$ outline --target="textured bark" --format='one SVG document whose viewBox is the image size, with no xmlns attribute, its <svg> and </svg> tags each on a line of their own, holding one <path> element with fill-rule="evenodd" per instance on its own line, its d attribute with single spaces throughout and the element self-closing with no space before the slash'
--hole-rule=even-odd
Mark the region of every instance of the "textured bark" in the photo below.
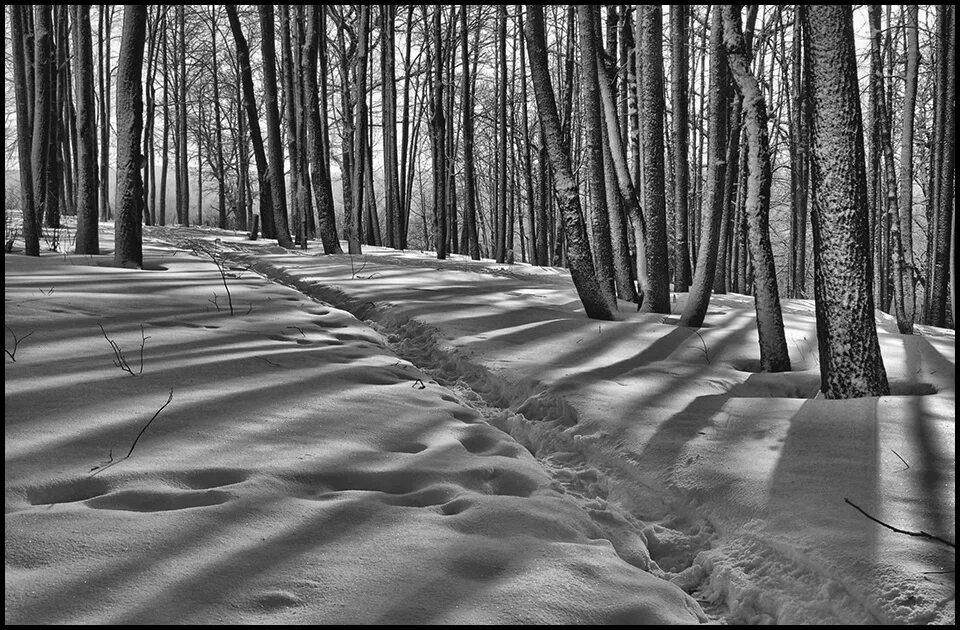
<svg viewBox="0 0 960 630">
<path fill-rule="evenodd" d="M 464 224 L 468 253 L 473 260 L 480 260 L 476 206 L 475 202 L 476 190 L 476 181 L 474 151 L 474 109 L 473 86 L 470 74 L 470 65 L 466 16 L 466 8 L 460 13 L 461 25 L 460 41 L 461 47 L 462 67 L 462 123 L 464 138 Z"/>
<path fill-rule="evenodd" d="M 97 153 L 93 73 L 93 60 L 90 17 L 90 5 L 72 5 L 75 65 L 74 77 L 76 81 L 78 142 L 77 153 L 77 229 L 75 254 L 99 254 L 98 220 Z"/>
<path fill-rule="evenodd" d="M 526 237 L 528 244 L 527 252 L 528 260 L 535 264 L 540 257 L 538 249 L 537 235 L 539 231 L 543 229 L 543 224 L 535 221 L 539 212 L 536 208 L 535 191 L 533 183 L 533 170 L 531 142 L 528 108 L 527 80 L 525 47 L 518 41 L 518 46 L 520 50 L 520 73 L 521 93 L 520 100 L 522 116 L 522 126 L 524 157 L 524 164 L 523 171 L 527 202 L 526 225 Z M 517 30 L 522 31 L 523 27 L 523 19 L 521 14 Z"/>
<path fill-rule="evenodd" d="M 789 250 L 790 297 L 799 298 L 806 298 L 806 233 L 807 229 L 809 164 L 807 96 L 802 77 L 803 57 L 801 53 L 801 23 L 799 15 L 799 9 L 795 7 L 792 48 L 792 92 L 790 96 L 790 116 L 791 122 L 789 131 L 791 168 L 791 202 L 792 206 L 791 219 L 791 244 Z"/>
<path fill-rule="evenodd" d="M 607 196 L 603 156 L 604 132 L 598 73 L 596 32 L 599 28 L 599 15 L 594 5 L 578 5 L 578 20 L 583 87 L 582 98 L 585 144 L 588 172 L 588 180 L 591 190 L 592 209 L 589 213 L 592 236 L 595 270 L 600 289 L 612 310 L 617 310 L 616 294 L 611 237 L 610 219 L 607 204 Z M 619 132 L 615 125 L 615 134 Z"/>
<path fill-rule="evenodd" d="M 265 151 L 256 104 L 249 57 L 249 48 L 241 27 L 235 5 L 224 5 L 235 41 L 240 69 L 244 108 L 246 112 L 248 128 L 258 174 L 261 228 L 265 237 L 271 238 L 275 237 L 274 205 L 270 171 Z"/>
<path fill-rule="evenodd" d="M 751 72 L 741 30 L 739 12 L 731 5 L 723 5 L 724 38 L 730 70 L 743 100 L 748 146 L 748 163 L 749 171 L 745 201 L 745 208 L 748 225 L 748 238 L 754 266 L 754 286 L 760 349 L 760 362 L 763 371 L 789 371 L 790 363 L 785 338 L 775 267 L 769 237 L 769 201 L 771 181 L 767 132 L 767 117 L 765 101 L 756 78 Z"/>
<path fill-rule="evenodd" d="M 434 241 L 438 259 L 445 259 L 447 254 L 447 213 L 445 208 L 447 179 L 446 174 L 447 167 L 446 124 L 444 113 L 444 80 L 441 20 L 442 7 L 438 5 L 434 7 L 431 32 L 432 40 L 432 63 L 433 81 L 432 86 L 430 127 L 433 164 L 433 211 Z"/>
<path fill-rule="evenodd" d="M 184 226 L 189 226 L 189 178 L 187 144 L 187 80 L 186 61 L 185 8 L 181 4 L 177 7 L 178 19 L 178 28 L 180 43 L 180 57 L 178 111 L 180 145 L 180 158 L 178 166 L 178 170 L 181 189 L 180 202 L 178 210 L 178 217 Z"/>
<path fill-rule="evenodd" d="M 498 5 L 497 14 L 499 84 L 497 92 L 497 118 L 499 126 L 497 169 L 497 199 L 494 211 L 496 217 L 495 232 L 496 236 L 495 251 L 495 259 L 499 264 L 506 261 L 507 195 L 507 137 L 506 108 L 507 94 L 506 81 L 507 73 L 506 50 L 506 5 Z"/>
<path fill-rule="evenodd" d="M 55 154 L 52 150 L 56 143 L 55 126 L 55 68 L 56 64 L 52 22 L 51 5 L 35 5 L 34 34 L 34 113 L 32 139 L 31 164 L 33 171 L 35 214 L 34 220 L 38 235 L 44 218 L 50 212 L 50 207 L 57 202 Z"/>
<path fill-rule="evenodd" d="M 931 309 L 930 324 L 942 327 L 947 325 L 946 310 L 947 292 L 952 236 L 951 226 L 954 207 L 955 128 L 956 124 L 955 111 L 956 76 L 956 17 L 956 7 L 952 5 L 946 8 L 946 38 L 943 60 L 945 64 L 943 78 L 945 83 L 944 87 L 943 102 L 941 146 L 939 150 L 941 158 L 936 214 L 936 236 L 933 266 L 934 270 L 930 301 Z"/>
<path fill-rule="evenodd" d="M 384 170 L 386 241 L 387 247 L 398 248 L 401 241 L 400 227 L 401 223 L 400 189 L 396 125 L 396 106 L 395 61 L 394 57 L 395 43 L 395 24 L 397 12 L 396 5 L 380 5 L 382 49 L 381 59 L 383 140 L 384 152 Z"/>
<path fill-rule="evenodd" d="M 641 115 L 641 131 L 643 211 L 646 225 L 646 236 L 645 251 L 647 267 L 647 283 L 643 286 L 644 296 L 641 310 L 645 312 L 670 313 L 669 276 L 669 259 L 666 230 L 664 151 L 664 108 L 662 15 L 660 6 L 642 5 L 637 21 L 639 59 L 643 69 L 639 89 L 639 96 Z"/>
<path fill-rule="evenodd" d="M 826 398 L 846 398 L 887 395 L 889 389 L 877 338 L 871 287 L 873 269 L 870 261 L 863 140 L 852 23 L 852 9 L 849 5 L 805 6 L 801 8 L 805 43 L 808 57 L 807 78 L 812 105 L 812 150 L 813 223 L 816 312 L 821 373 L 821 390 Z"/>
<path fill-rule="evenodd" d="M 114 5 L 99 5 L 99 35 L 100 39 L 99 54 L 99 66 L 100 120 L 100 219 L 104 221 L 111 219 L 111 212 L 109 204 L 109 171 L 110 151 L 109 132 L 110 128 L 111 76 L 110 68 L 111 58 L 111 31 Z"/>
<path fill-rule="evenodd" d="M 307 7 L 305 65 L 303 76 L 305 86 L 306 106 L 309 119 L 309 154 L 311 165 L 310 181 L 313 186 L 317 209 L 319 234 L 325 254 L 336 254 L 343 253 L 336 232 L 336 222 L 330 190 L 329 160 L 324 151 L 325 142 L 323 120 L 321 116 L 317 82 L 317 76 L 320 38 L 327 36 L 321 29 L 321 13 L 325 8 L 312 5 Z"/>
<path fill-rule="evenodd" d="M 262 33 L 262 40 L 264 95 L 267 132 L 267 148 L 273 205 L 273 213 L 275 237 L 280 247 L 291 248 L 293 245 L 288 226 L 286 199 L 286 187 L 284 177 L 282 145 L 280 130 L 280 117 L 277 99 L 276 52 L 275 47 L 274 14 L 272 5 L 259 5 L 258 10 Z"/>
<path fill-rule="evenodd" d="M 724 211 L 724 183 L 727 166 L 726 162 L 728 147 L 727 136 L 730 125 L 728 119 L 728 88 L 729 80 L 722 34 L 723 29 L 721 12 L 714 9 L 710 28 L 709 109 L 708 170 L 705 185 L 705 210 L 695 273 L 687 302 L 679 322 L 680 326 L 701 327 L 707 311 L 717 265 L 721 223 Z"/>
<path fill-rule="evenodd" d="M 612 321 L 615 317 L 602 295 L 595 276 L 576 184 L 567 151 L 562 140 L 563 135 L 554 94 L 550 79 L 545 39 L 543 7 L 539 5 L 527 5 L 528 18 L 525 27 L 526 46 L 529 55 L 531 79 L 540 114 L 541 127 L 551 162 L 556 197 L 561 210 L 568 249 L 568 263 L 573 281 L 588 317 Z"/>
<path fill-rule="evenodd" d="M 302 247 L 305 242 L 305 210 L 303 202 L 300 152 L 296 91 L 294 77 L 290 11 L 290 5 L 282 4 L 278 6 L 280 11 L 280 58 L 282 72 L 283 114 L 287 153 L 285 165 L 288 165 L 290 172 L 290 201 L 288 206 L 292 221 L 292 235 L 297 245 Z"/>
<path fill-rule="evenodd" d="M 142 158 L 140 141 L 143 127 L 142 70 L 146 32 L 147 7 L 143 5 L 125 5 L 117 74 L 117 207 L 115 223 L 115 243 L 114 264 L 119 267 L 142 268 L 143 264 L 141 227 L 144 208 L 143 189 L 140 166 Z"/>
<path fill-rule="evenodd" d="M 687 68 L 688 64 L 687 31 L 688 14 L 686 5 L 670 5 L 670 19 L 672 43 L 671 56 L 671 92 L 673 103 L 672 127 L 674 143 L 674 159 L 675 249 L 674 290 L 680 292 L 686 291 L 691 283 L 690 247 L 688 243 L 688 210 L 687 195 L 690 182 L 688 159 L 688 93 Z"/>
<path fill-rule="evenodd" d="M 212 60 L 211 66 L 215 128 L 218 190 L 218 227 L 226 230 L 226 202 L 225 181 L 226 177 L 223 151 L 222 124 L 220 93 L 219 66 L 217 54 L 217 8 L 213 6 L 210 18 L 211 52 Z"/>
<path fill-rule="evenodd" d="M 28 63 L 23 46 L 13 45 L 12 50 L 17 120 L 17 131 L 21 200 L 21 208 L 26 255 L 39 256 L 39 231 L 37 223 L 33 186 L 32 159 L 32 127 L 30 118 L 34 96 L 29 90 L 27 79 Z M 24 5 L 9 5 L 11 30 L 11 38 L 13 42 L 25 41 L 26 21 L 25 12 L 31 10 Z"/>
<path fill-rule="evenodd" d="M 600 72 L 600 90 L 605 122 L 606 138 L 610 148 L 611 163 L 614 168 L 620 195 L 624 205 L 624 209 L 632 224 L 637 251 L 636 260 L 636 271 L 640 288 L 648 286 L 646 258 L 644 251 L 644 245 L 647 240 L 645 219 L 640 206 L 635 186 L 627 162 L 627 151 L 617 127 L 618 114 L 610 77 L 612 73 L 601 60 L 597 65 Z"/>
</svg>

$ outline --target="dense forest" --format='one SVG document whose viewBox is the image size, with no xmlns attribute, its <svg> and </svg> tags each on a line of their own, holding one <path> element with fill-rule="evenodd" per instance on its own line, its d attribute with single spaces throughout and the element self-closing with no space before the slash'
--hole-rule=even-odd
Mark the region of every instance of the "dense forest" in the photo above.
<svg viewBox="0 0 960 630">
<path fill-rule="evenodd" d="M 827 396 L 881 394 L 887 387 L 872 331 L 874 308 L 894 315 L 903 334 L 919 323 L 951 326 L 955 104 L 955 9 L 951 6 L 606 5 L 602 6 L 272 5 L 25 5 L 6 8 L 6 239 L 9 250 L 22 233 L 24 254 L 38 256 L 42 243 L 84 254 L 99 253 L 97 222 L 115 221 L 115 264 L 142 266 L 142 226 L 211 225 L 294 247 L 360 254 L 366 245 L 433 250 L 441 260 L 451 254 L 569 268 L 589 317 L 615 319 L 619 297 L 645 312 L 669 312 L 671 291 L 691 292 L 680 325 L 700 327 L 710 295 L 728 291 L 755 296 L 762 365 L 768 371 L 789 370 L 779 298 L 816 298 Z M 77 224 L 72 243 L 60 230 L 73 215 Z"/>
</svg>

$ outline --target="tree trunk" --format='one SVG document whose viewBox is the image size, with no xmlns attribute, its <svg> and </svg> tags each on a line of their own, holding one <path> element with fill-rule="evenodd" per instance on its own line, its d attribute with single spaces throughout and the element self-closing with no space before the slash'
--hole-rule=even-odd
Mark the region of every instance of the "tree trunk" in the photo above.
<svg viewBox="0 0 960 630">
<path fill-rule="evenodd" d="M 822 392 L 827 399 L 887 395 L 889 388 L 877 338 L 872 291 L 872 266 L 870 261 L 863 140 L 851 7 L 847 5 L 821 6 L 801 6 L 804 40 L 808 57 L 807 78 L 812 105 L 812 152 L 813 226 L 816 311 Z"/>
<path fill-rule="evenodd" d="M 443 91 L 444 85 L 443 56 L 441 34 L 441 8 L 438 4 L 434 9 L 431 32 L 432 40 L 432 79 L 433 92 L 431 96 L 431 117 L 430 121 L 433 171 L 433 208 L 434 242 L 438 259 L 445 259 L 447 254 L 447 215 L 445 206 L 446 198 L 446 125 L 444 115 Z"/>
<path fill-rule="evenodd" d="M 290 187 L 291 191 L 289 207 L 292 211 L 293 230 L 292 234 L 297 245 L 303 247 L 305 243 L 305 208 L 303 203 L 302 178 L 300 172 L 300 155 L 296 92 L 293 66 L 294 66 L 291 37 L 290 5 L 280 4 L 280 37 L 283 98 L 287 153 L 287 161 L 290 171 Z"/>
<path fill-rule="evenodd" d="M 664 108 L 662 16 L 660 6 L 642 5 L 637 29 L 640 34 L 638 45 L 640 60 L 643 70 L 639 90 L 641 117 L 640 127 L 642 159 L 643 201 L 642 205 L 646 226 L 645 252 L 647 267 L 647 284 L 643 287 L 644 297 L 641 309 L 645 312 L 670 313 L 669 276 L 669 256 L 667 248 L 664 167 Z"/>
<path fill-rule="evenodd" d="M 117 72 L 117 127 L 118 135 L 117 210 L 115 224 L 115 242 L 114 265 L 120 267 L 143 268 L 142 244 L 142 216 L 144 208 L 143 193 L 140 165 L 142 158 L 140 141 L 143 127 L 142 70 L 146 33 L 147 5 L 125 5 L 123 25 Z"/>
<path fill-rule="evenodd" d="M 189 191 L 189 174 L 187 144 L 188 135 L 187 120 L 187 91 L 185 9 L 183 5 L 177 6 L 180 47 L 180 61 L 179 84 L 180 90 L 178 108 L 180 139 L 180 161 L 178 165 L 180 177 L 181 194 L 178 215 L 182 223 L 185 227 L 190 225 L 189 214 L 190 210 L 189 203 L 190 196 Z"/>
<path fill-rule="evenodd" d="M 276 53 L 275 48 L 274 14 L 272 5 L 259 5 L 258 10 L 262 33 L 262 40 L 264 95 L 267 131 L 267 147 L 273 206 L 273 213 L 275 236 L 280 247 L 291 248 L 293 245 L 288 226 L 282 147 L 280 128 L 280 117 L 277 99 Z"/>
<path fill-rule="evenodd" d="M 325 254 L 339 254 L 343 252 L 336 234 L 336 221 L 330 189 L 329 159 L 325 153 L 324 125 L 320 110 L 317 82 L 318 57 L 320 48 L 320 39 L 326 37 L 326 33 L 321 29 L 323 7 L 311 5 L 306 8 L 307 14 L 306 22 L 307 30 L 306 36 L 305 65 L 303 76 L 305 86 L 306 106 L 309 118 L 309 139 L 308 143 L 312 168 L 310 180 L 313 187 L 316 200 L 318 219 L 318 231 Z"/>
<path fill-rule="evenodd" d="M 253 149 L 258 175 L 260 204 L 259 212 L 264 238 L 275 238 L 274 204 L 270 170 L 260 129 L 259 114 L 257 110 L 249 56 L 249 47 L 242 31 L 237 12 L 236 5 L 225 5 L 226 10 L 236 45 L 238 61 L 240 65 L 244 106 L 247 114 L 248 128 Z"/>
<path fill-rule="evenodd" d="M 106 221 L 112 218 L 109 202 L 109 169 L 110 153 L 109 132 L 110 128 L 111 76 L 110 66 L 111 62 L 111 28 L 113 19 L 114 5 L 100 5 L 99 10 L 100 22 L 99 26 L 100 44 L 99 49 L 100 57 L 99 61 L 100 121 L 100 220 Z"/>
<path fill-rule="evenodd" d="M 388 247 L 399 248 L 401 237 L 400 233 L 401 217 L 399 167 L 398 163 L 396 125 L 395 45 L 395 25 L 397 13 L 396 5 L 380 5 L 382 50 L 381 59 L 383 143 L 384 149 L 384 178 L 386 243 Z"/>
<path fill-rule="evenodd" d="M 955 43 L 956 31 L 955 6 L 951 5 L 946 8 L 946 39 L 943 61 L 945 65 L 943 77 L 945 84 L 942 104 L 943 110 L 941 117 L 943 128 L 941 139 L 942 144 L 939 150 L 942 162 L 938 167 L 940 171 L 936 214 L 937 224 L 933 266 L 934 270 L 930 301 L 931 307 L 930 324 L 942 327 L 947 325 L 946 311 L 949 262 L 953 234 L 951 229 L 954 203 L 955 129 L 956 51 Z"/>
<path fill-rule="evenodd" d="M 750 71 L 749 60 L 741 32 L 739 10 L 730 5 L 723 5 L 724 39 L 730 69 L 742 98 L 746 117 L 745 124 L 748 140 L 748 156 L 749 174 L 747 183 L 745 211 L 749 225 L 748 236 L 751 254 L 754 262 L 754 286 L 760 347 L 760 361 L 763 371 L 777 372 L 790 370 L 789 356 L 786 344 L 775 267 L 769 237 L 769 201 L 771 182 L 766 105 L 757 80 Z"/>
<path fill-rule="evenodd" d="M 528 18 L 525 27 L 526 42 L 530 63 L 530 72 L 539 111 L 544 140 L 547 146 L 554 175 L 555 192 L 561 209 L 566 236 L 569 248 L 568 259 L 572 279 L 588 316 L 595 319 L 614 320 L 615 316 L 601 293 L 595 275 L 580 204 L 579 195 L 571 166 L 569 155 L 563 143 L 561 126 L 549 73 L 545 36 L 543 9 L 541 5 L 527 5 Z"/>
<path fill-rule="evenodd" d="M 802 75 L 803 58 L 801 52 L 801 25 L 799 8 L 795 7 L 795 11 L 792 50 L 792 81 L 790 133 L 792 205 L 791 220 L 791 241 L 789 252 L 790 296 L 796 298 L 806 298 L 806 235 L 808 208 L 809 155 L 808 138 L 808 109 L 807 96 Z"/>
<path fill-rule="evenodd" d="M 213 104 L 214 108 L 217 167 L 218 191 L 218 225 L 220 229 L 226 229 L 226 214 L 225 170 L 223 148 L 221 105 L 219 83 L 219 67 L 217 55 L 217 6 L 212 7 L 210 27 L 211 39 L 211 66 L 213 89 Z"/>
<path fill-rule="evenodd" d="M 71 5 L 74 23 L 74 55 L 77 102 L 78 149 L 77 224 L 76 247 L 75 253 L 99 255 L 97 168 L 97 155 L 91 24 L 89 15 L 90 5 Z"/>
<path fill-rule="evenodd" d="M 56 178 L 55 155 L 52 149 L 55 145 L 55 74 L 56 62 L 53 42 L 52 5 L 35 5 L 34 34 L 34 112 L 32 140 L 31 165 L 33 169 L 32 177 L 34 186 L 35 222 L 38 236 L 49 207 L 56 203 Z"/>
<path fill-rule="evenodd" d="M 592 235 L 595 268 L 600 289 L 611 310 L 617 311 L 617 304 L 611 239 L 610 220 L 607 204 L 603 158 L 604 131 L 597 64 L 596 32 L 599 28 L 599 15 L 594 5 L 578 5 L 578 20 L 583 86 L 582 97 L 585 143 L 588 167 L 588 180 L 591 190 L 592 208 L 589 213 Z M 614 132 L 620 133 L 616 124 Z"/>
<path fill-rule="evenodd" d="M 710 33 L 709 106 L 708 171 L 705 186 L 706 207 L 700 241 L 696 269 L 686 304 L 678 325 L 698 328 L 702 326 L 708 307 L 717 266 L 717 258 L 725 202 L 724 184 L 727 165 L 726 161 L 728 148 L 727 135 L 730 127 L 728 103 L 728 89 L 729 79 L 723 37 L 723 23 L 720 11 L 715 7 L 713 11 Z M 683 196 L 678 188 L 677 195 Z"/>
<path fill-rule="evenodd" d="M 476 204 L 476 180 L 474 154 L 474 102 L 471 78 L 467 36 L 466 7 L 461 12 L 461 30 L 460 37 L 462 64 L 462 124 L 464 136 L 464 225 L 466 236 L 468 253 L 473 260 L 480 260 Z"/>
<path fill-rule="evenodd" d="M 21 209 L 26 255 L 39 256 L 39 231 L 33 185 L 32 158 L 32 127 L 30 119 L 34 94 L 30 92 L 27 80 L 28 68 L 28 60 L 23 46 L 16 43 L 26 41 L 26 15 L 31 9 L 26 5 L 10 5 L 11 40 L 15 43 L 12 48 L 17 119 L 17 138 L 19 165 L 21 200 Z"/>
<path fill-rule="evenodd" d="M 671 5 L 670 20 L 672 41 L 671 60 L 671 89 L 673 104 L 672 127 L 675 145 L 674 152 L 674 191 L 676 244 L 675 249 L 674 290 L 680 292 L 686 291 L 691 283 L 690 247 L 688 243 L 688 208 L 687 197 L 689 185 L 688 140 L 688 95 L 687 74 L 688 60 L 687 41 L 688 37 L 686 28 L 688 21 L 686 5 Z"/>
<path fill-rule="evenodd" d="M 497 5 L 498 58 L 498 72 L 499 82 L 497 92 L 497 120 L 499 127 L 497 168 L 497 197 L 493 213 L 496 217 L 496 226 L 495 261 L 502 264 L 506 259 L 506 235 L 507 223 L 506 218 L 507 210 L 506 206 L 507 166 L 507 130 L 506 105 L 507 95 L 506 24 L 507 18 L 505 5 Z"/>
</svg>

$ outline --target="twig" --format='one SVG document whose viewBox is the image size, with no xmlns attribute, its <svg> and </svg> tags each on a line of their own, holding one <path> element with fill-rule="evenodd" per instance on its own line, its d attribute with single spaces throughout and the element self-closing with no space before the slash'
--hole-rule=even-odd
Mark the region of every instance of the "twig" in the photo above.
<svg viewBox="0 0 960 630">
<path fill-rule="evenodd" d="M 288 326 L 283 329 L 295 329 L 299 331 L 301 335 L 301 336 L 305 338 L 305 335 L 303 331 L 300 327 L 294 326 Z"/>
<path fill-rule="evenodd" d="M 218 300 L 217 295 L 214 291 L 213 294 L 213 298 L 208 298 L 207 301 L 211 303 L 217 308 L 217 312 L 220 312 L 221 310 L 218 304 Z"/>
<path fill-rule="evenodd" d="M 48 291 L 44 291 L 43 289 L 38 287 L 38 289 L 43 295 L 48 296 L 49 296 L 54 292 L 55 286 L 52 286 Z"/>
<path fill-rule="evenodd" d="M 877 519 L 866 512 L 848 499 L 844 498 L 845 503 L 849 504 L 869 519 L 895 532 L 905 534 L 911 536 L 926 538 L 940 542 L 949 546 L 955 549 L 955 543 L 944 539 L 921 530 L 917 532 L 900 529 L 892 526 Z"/>
<path fill-rule="evenodd" d="M 416 379 L 413 385 L 413 387 L 420 389 L 425 389 L 426 387 L 420 378 Z"/>
<path fill-rule="evenodd" d="M 708 365 L 710 364 L 710 361 L 708 352 L 707 347 L 703 338 L 701 334 L 697 330 L 693 330 L 694 334 L 696 334 L 702 343 L 706 361 L 707 361 Z"/>
<path fill-rule="evenodd" d="M 117 343 L 108 337 L 102 325 L 103 324 L 98 323 L 103 335 L 110 345 L 114 352 L 115 357 L 113 361 L 114 365 L 122 370 L 127 372 L 132 376 L 137 376 L 132 370 L 122 353 L 122 351 Z M 143 363 L 141 357 L 141 364 L 140 373 L 142 374 Z M 142 325 L 141 327 L 141 331 L 143 335 Z M 145 337 L 142 342 L 145 343 Z"/>
<path fill-rule="evenodd" d="M 899 458 L 901 462 L 903 462 L 906 467 L 905 469 L 901 469 L 904 470 L 909 469 L 910 467 L 909 463 L 900 456 L 895 450 L 891 449 L 892 452 Z"/>
<path fill-rule="evenodd" d="M 282 368 L 283 368 L 287 367 L 273 362 L 268 359 L 264 358 L 264 357 L 257 356 L 254 358 L 257 358 L 266 362 L 271 365 Z"/>
<path fill-rule="evenodd" d="M 23 340 L 32 335 L 36 331 L 32 331 L 22 337 L 17 337 L 17 336 L 12 329 L 5 325 L 5 328 L 10 332 L 14 339 L 14 347 L 12 352 L 5 349 L 6 354 L 10 357 L 13 362 L 16 362 L 15 357 L 16 352 L 19 345 Z"/>
<path fill-rule="evenodd" d="M 110 453 L 111 460 L 106 466 L 97 466 L 91 469 L 92 475 L 96 475 L 110 467 L 114 466 L 127 459 L 131 456 L 138 441 L 149 426 L 170 403 L 173 399 L 173 395 L 174 389 L 171 387 L 167 401 L 159 408 L 148 422 L 142 428 L 133 442 L 126 456 L 115 461 L 112 461 L 112 449 Z"/>
</svg>

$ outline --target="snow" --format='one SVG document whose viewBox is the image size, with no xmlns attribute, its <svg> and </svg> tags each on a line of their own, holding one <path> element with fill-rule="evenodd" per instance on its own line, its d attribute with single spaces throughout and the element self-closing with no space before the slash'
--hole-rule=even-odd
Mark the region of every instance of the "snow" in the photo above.
<svg viewBox="0 0 960 630">
<path fill-rule="evenodd" d="M 880 340 L 893 396 L 842 401 L 820 399 L 813 303 L 785 299 L 784 317 L 793 373 L 759 374 L 753 299 L 739 295 L 714 296 L 701 335 L 675 325 L 686 294 L 674 294 L 672 316 L 642 314 L 623 302 L 618 322 L 587 320 L 565 270 L 464 259 L 437 261 L 431 253 L 366 247 L 361 257 L 290 251 L 220 230 L 146 228 L 145 271 L 112 268 L 109 255 L 5 258 L 5 348 L 32 331 L 5 365 L 5 623 L 955 623 L 954 550 L 943 543 L 891 531 L 864 517 L 846 499 L 887 524 L 955 540 L 955 339 L 953 331 L 920 326 L 916 336 L 900 336 L 892 319 L 879 314 Z M 223 256 L 233 315 L 216 265 L 188 249 L 201 239 Z M 119 370 L 98 322 L 118 345 L 135 375 Z M 173 389 L 173 399 L 143 432 L 129 458 L 118 462 Z"/>
</svg>

